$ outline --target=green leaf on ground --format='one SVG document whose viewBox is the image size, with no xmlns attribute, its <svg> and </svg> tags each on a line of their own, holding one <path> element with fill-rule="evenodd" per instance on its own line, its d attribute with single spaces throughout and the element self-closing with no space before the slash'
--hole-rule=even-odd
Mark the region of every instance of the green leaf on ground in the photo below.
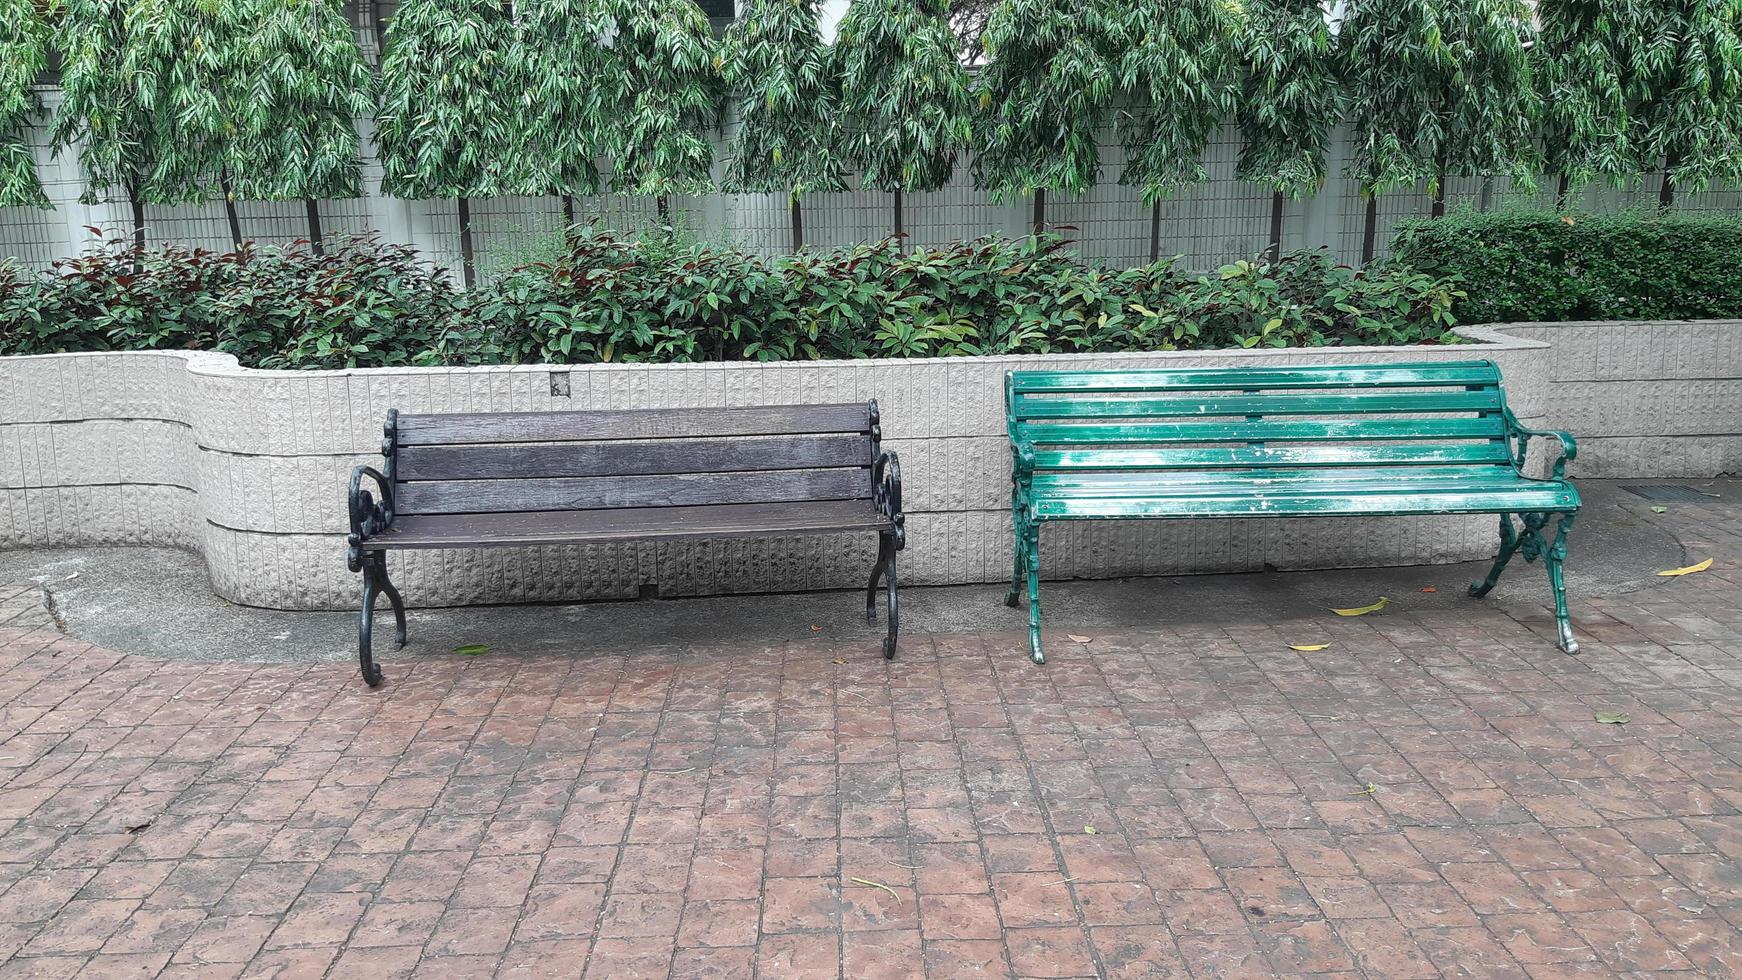
<svg viewBox="0 0 1742 980">
<path fill-rule="evenodd" d="M 1666 513 L 1668 510 L 1667 506 L 1657 505 L 1650 508 L 1653 513 L 1660 514 Z"/>
<path fill-rule="evenodd" d="M 471 644 L 454 647 L 453 652 L 460 655 L 469 656 L 480 656 L 489 652 L 490 647 L 482 644 Z"/>
<path fill-rule="evenodd" d="M 1627 724 L 1631 719 L 1630 714 L 1624 712 L 1599 710 L 1595 712 L 1595 719 L 1598 723 L 1609 724 Z"/>
</svg>

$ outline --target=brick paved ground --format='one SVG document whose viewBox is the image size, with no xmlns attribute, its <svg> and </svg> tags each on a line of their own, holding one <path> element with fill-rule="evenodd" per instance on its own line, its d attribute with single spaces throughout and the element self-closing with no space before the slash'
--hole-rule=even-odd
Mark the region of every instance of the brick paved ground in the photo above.
<svg viewBox="0 0 1742 980">
<path fill-rule="evenodd" d="M 1680 507 L 1665 517 L 1713 570 L 1636 594 L 1578 604 L 1583 656 L 1558 654 L 1544 613 L 1472 602 L 1458 611 L 1411 614 L 1406 597 L 1381 616 L 1263 624 L 1227 608 L 1219 628 L 1052 638 L 1054 663 L 1031 667 L 1016 634 L 905 638 L 901 660 L 887 666 L 868 644 L 634 651 L 610 658 L 447 657 L 396 663 L 383 692 L 366 692 L 347 666 L 284 667 L 149 661 L 89 648 L 21 615 L 0 642 L 0 976 L 333 976 L 1038 977 L 1337 974 L 1394 977 L 1742 973 L 1742 508 Z M 0 619 L 28 608 L 30 596 L 0 594 Z M 1597 709 L 1630 713 L 1628 725 L 1596 724 Z M 1330 649 L 1301 655 L 1286 645 L 1325 639 Z"/>
</svg>

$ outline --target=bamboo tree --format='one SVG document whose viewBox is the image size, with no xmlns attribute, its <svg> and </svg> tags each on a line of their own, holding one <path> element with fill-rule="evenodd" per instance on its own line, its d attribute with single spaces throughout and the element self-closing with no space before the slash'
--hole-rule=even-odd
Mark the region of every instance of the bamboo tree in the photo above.
<svg viewBox="0 0 1742 980">
<path fill-rule="evenodd" d="M 793 250 L 803 249 L 802 198 L 807 192 L 844 190 L 843 170 L 837 150 L 839 97 L 826 47 L 821 41 L 815 0 L 749 0 L 725 35 L 721 51 L 721 75 L 738 102 L 738 124 L 727 181 L 734 190 L 766 193 L 787 190 Z"/>
<path fill-rule="evenodd" d="M 1269 253 L 1273 261 L 1281 256 L 1285 201 L 1320 192 L 1327 175 L 1326 156 L 1331 133 L 1340 111 L 1333 44 L 1320 0 L 1253 0 L 1247 4 L 1238 35 L 1240 92 L 1235 109 L 1243 146 L 1236 167 L 1236 178 L 1266 185 L 1272 189 Z"/>
<path fill-rule="evenodd" d="M 713 144 L 709 134 L 718 122 L 721 93 L 712 30 L 706 17 L 692 0 L 615 0 L 614 19 L 618 30 L 613 45 L 621 58 L 628 97 L 625 115 L 619 122 L 620 139 L 612 183 L 618 191 L 657 197 L 661 224 L 670 224 L 669 196 L 675 193 L 704 193 L 712 189 Z"/>
<path fill-rule="evenodd" d="M 1548 172 L 1557 176 L 1556 207 L 1564 207 L 1569 189 L 1600 179 L 1622 186 L 1637 179 L 1641 169 L 1640 149 L 1635 145 L 1629 92 L 1638 84 L 1631 66 L 1643 63 L 1645 30 L 1640 20 L 1645 6 L 1636 0 L 1538 0 L 1536 11 L 1541 33 L 1532 52 L 1533 76 L 1543 107 L 1539 127 Z"/>
<path fill-rule="evenodd" d="M 339 0 L 233 0 L 240 5 L 246 30 L 247 86 L 250 95 L 237 107 L 239 129 L 233 167 L 236 191 L 245 200 L 304 201 L 310 241 L 316 255 L 324 251 L 318 199 L 356 197 L 362 193 L 356 120 L 371 111 L 373 80 Z"/>
<path fill-rule="evenodd" d="M 98 204 L 109 189 L 120 187 L 127 196 L 131 210 L 134 243 L 137 249 L 144 249 L 146 234 L 142 195 L 154 165 L 151 154 L 157 146 L 152 115 L 141 104 L 126 62 L 129 37 L 126 20 L 128 0 L 66 0 L 56 37 L 62 57 L 61 85 L 63 98 L 50 139 L 58 152 L 76 146 L 85 185 L 81 201 Z"/>
<path fill-rule="evenodd" d="M 1210 138 L 1233 109 L 1236 80 L 1235 16 L 1225 0 L 1173 0 L 1135 4 L 1120 18 L 1115 31 L 1121 87 L 1133 104 L 1119 114 L 1119 128 L 1126 153 L 1126 166 L 1119 183 L 1142 188 L 1143 201 L 1151 207 L 1150 261 L 1159 259 L 1160 201 L 1175 190 L 1206 179 L 1202 158 Z"/>
<path fill-rule="evenodd" d="M 132 81 L 140 108 L 151 116 L 149 156 L 154 164 L 145 183 L 144 199 L 153 204 L 183 204 L 204 202 L 215 196 L 222 200 L 233 248 L 241 249 L 243 238 L 235 205 L 234 168 L 239 127 L 236 113 L 249 98 L 247 73 L 251 68 L 247 35 L 236 3 L 209 3 L 204 0 L 131 0 L 126 13 L 127 40 L 121 71 Z"/>
<path fill-rule="evenodd" d="M 846 136 L 844 155 L 861 173 L 863 185 L 893 194 L 893 228 L 896 239 L 904 238 L 903 193 L 941 189 L 952 178 L 959 150 L 972 139 L 972 107 L 968 74 L 959 59 L 957 39 L 941 0 L 855 0 L 838 26 L 834 49 L 842 93 L 841 120 Z"/>
<path fill-rule="evenodd" d="M 615 50 L 603 43 L 616 30 L 606 0 L 540 0 L 526 7 L 515 46 L 516 70 L 524 81 L 530 103 L 524 125 L 525 159 L 536 168 L 525 192 L 534 195 L 555 194 L 562 198 L 565 228 L 575 224 L 573 197 L 597 193 L 601 181 L 597 163 L 614 152 L 615 134 L 622 121 L 628 99 L 622 62 Z"/>
<path fill-rule="evenodd" d="M 1445 182 L 1450 175 L 1509 176 L 1525 184 L 1531 180 L 1532 128 L 1537 106 L 1528 66 L 1529 8 L 1520 0 L 1353 0 L 1341 31 L 1346 85 L 1356 146 L 1350 170 L 1368 201 L 1362 260 L 1372 258 L 1376 228 L 1376 197 L 1389 189 L 1425 181 L 1433 198 L 1433 215 L 1443 214 Z"/>
<path fill-rule="evenodd" d="M 1737 0 L 1659 0 L 1646 6 L 1645 45 L 1636 68 L 1634 142 L 1643 161 L 1663 166 L 1659 203 L 1664 210 L 1672 208 L 1677 187 L 1697 191 L 1712 182 L 1742 182 L 1742 3 Z"/>
<path fill-rule="evenodd" d="M 381 72 L 381 97 L 377 115 L 377 144 L 383 170 L 383 191 L 392 196 L 411 199 L 455 199 L 458 203 L 463 282 L 470 288 L 477 277 L 468 199 L 494 196 L 521 185 L 514 108 L 521 100 L 511 68 L 512 24 L 498 0 L 406 0 L 394 13 Z"/>
<path fill-rule="evenodd" d="M 42 107 L 34 86 L 47 61 L 49 29 L 39 14 L 32 0 L 0 0 L 0 207 L 50 207 L 38 177 L 34 157 L 25 137 Z"/>
<path fill-rule="evenodd" d="M 990 191 L 995 203 L 1030 194 L 1034 196 L 1033 232 L 1040 234 L 1045 228 L 1045 191 L 1081 192 L 1097 182 L 1099 158 L 1097 133 L 1105 119 L 1114 92 L 1112 55 L 1115 24 L 1099 0 L 1083 3 L 1066 0 L 1002 0 L 990 16 L 983 43 L 991 61 L 979 77 L 980 126 L 976 138 L 975 174 L 978 185 Z"/>
</svg>

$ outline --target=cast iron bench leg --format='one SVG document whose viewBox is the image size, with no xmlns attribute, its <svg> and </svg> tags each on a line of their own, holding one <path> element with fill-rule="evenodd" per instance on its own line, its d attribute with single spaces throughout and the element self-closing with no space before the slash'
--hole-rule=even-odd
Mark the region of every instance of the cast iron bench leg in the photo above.
<svg viewBox="0 0 1742 980">
<path fill-rule="evenodd" d="M 876 592 L 881 578 L 892 555 L 892 538 L 886 534 L 880 536 L 878 555 L 868 582 L 866 594 L 866 623 L 874 623 L 877 617 L 876 606 Z"/>
<path fill-rule="evenodd" d="M 384 676 L 372 658 L 372 631 L 375 599 L 382 594 L 386 595 L 395 618 L 397 647 L 403 647 L 407 641 L 407 625 L 402 597 L 389 580 L 385 552 L 374 552 L 363 559 L 363 599 L 359 617 L 359 657 L 362 674 L 367 684 L 372 687 L 379 686 Z"/>
<path fill-rule="evenodd" d="M 1021 563 L 1025 566 L 1029 608 L 1029 637 L 1032 661 L 1037 664 L 1045 664 L 1045 659 L 1041 643 L 1041 622 L 1039 566 L 1040 522 L 1034 522 L 1024 527 L 1019 546 L 1024 553 Z"/>
<path fill-rule="evenodd" d="M 1488 594 L 1495 585 L 1514 553 L 1518 549 L 1521 539 L 1515 528 L 1512 515 L 1503 513 L 1499 519 L 1499 531 L 1501 543 L 1497 557 L 1487 577 L 1483 581 L 1471 583 L 1469 590 L 1471 596 L 1482 597 Z"/>
<path fill-rule="evenodd" d="M 896 563 L 897 550 L 893 535 L 885 534 L 884 539 L 887 551 L 886 568 L 887 585 L 886 586 L 887 621 L 888 632 L 884 642 L 884 656 L 887 661 L 895 658 L 899 621 L 899 610 Z"/>
<path fill-rule="evenodd" d="M 1554 594 L 1559 647 L 1567 654 L 1576 654 L 1579 648 L 1572 631 L 1567 602 L 1563 567 L 1567 554 L 1567 538 L 1574 520 L 1574 514 L 1561 515 L 1554 541 L 1545 554 L 1545 562 Z"/>
</svg>

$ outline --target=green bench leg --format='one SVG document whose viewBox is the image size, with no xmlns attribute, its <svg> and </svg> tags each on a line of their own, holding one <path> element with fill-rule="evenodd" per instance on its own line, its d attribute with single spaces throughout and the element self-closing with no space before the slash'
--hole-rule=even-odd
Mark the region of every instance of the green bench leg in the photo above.
<svg viewBox="0 0 1742 980">
<path fill-rule="evenodd" d="M 1045 659 L 1041 643 L 1041 621 L 1039 561 L 1040 526 L 1037 522 L 1027 526 L 1024 533 L 1018 541 L 1019 549 L 1023 554 L 1022 562 L 1025 569 L 1029 608 L 1029 638 L 1032 662 L 1044 665 Z"/>
<path fill-rule="evenodd" d="M 1492 569 L 1483 581 L 1472 583 L 1470 591 L 1471 596 L 1480 597 L 1489 594 L 1514 553 L 1522 552 L 1526 561 L 1534 561 L 1540 556 L 1543 560 L 1553 590 L 1559 648 L 1570 655 L 1580 649 L 1573 636 L 1567 603 L 1564 576 L 1564 565 L 1567 554 L 1567 539 L 1572 527 L 1575 514 L 1561 514 L 1551 540 L 1547 540 L 1543 530 L 1557 515 L 1547 513 L 1521 515 L 1522 527 L 1516 527 L 1512 515 L 1502 515 L 1500 523 L 1501 547 Z"/>
<path fill-rule="evenodd" d="M 1574 515 L 1566 514 L 1561 517 L 1555 539 L 1545 554 L 1545 563 L 1554 593 L 1556 617 L 1560 649 L 1567 654 L 1576 654 L 1579 648 L 1573 636 L 1567 602 L 1563 568 L 1567 553 L 1567 538 L 1574 520 Z"/>
<path fill-rule="evenodd" d="M 1501 544 L 1497 557 L 1485 580 L 1470 584 L 1469 595 L 1482 598 L 1490 592 L 1519 546 L 1521 539 L 1515 528 L 1512 515 L 1502 514 L 1499 521 L 1499 529 Z"/>
</svg>

